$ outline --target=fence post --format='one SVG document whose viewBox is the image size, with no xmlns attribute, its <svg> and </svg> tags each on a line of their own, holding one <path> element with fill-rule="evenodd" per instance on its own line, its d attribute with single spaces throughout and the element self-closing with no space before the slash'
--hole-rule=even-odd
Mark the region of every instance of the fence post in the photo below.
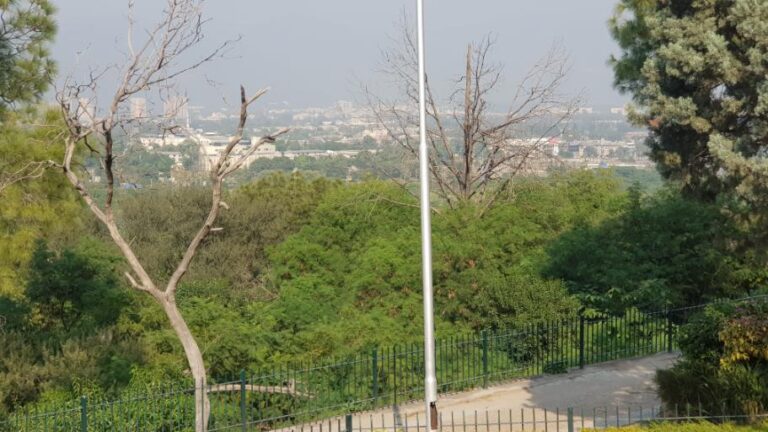
<svg viewBox="0 0 768 432">
<path fill-rule="evenodd" d="M 667 326 L 666 332 L 667 342 L 667 352 L 670 353 L 673 351 L 673 326 L 671 317 L 671 313 L 669 310 L 666 312 Z"/>
<path fill-rule="evenodd" d="M 488 380 L 488 345 L 489 343 L 487 330 L 482 330 L 482 355 L 483 377 L 483 388 L 487 388 Z"/>
<path fill-rule="evenodd" d="M 374 402 L 374 406 L 377 402 L 378 398 L 378 357 L 377 348 L 373 348 L 372 353 L 372 398 Z"/>
<path fill-rule="evenodd" d="M 585 365 L 585 319 L 583 315 L 584 314 L 580 314 L 579 319 L 579 365 L 580 369 L 584 369 Z"/>
<path fill-rule="evenodd" d="M 567 428 L 568 432 L 575 432 L 574 419 L 574 409 L 570 406 L 567 410 Z"/>
<path fill-rule="evenodd" d="M 243 432 L 246 432 L 247 428 L 246 407 L 246 374 L 245 370 L 241 370 L 240 375 L 240 409 L 242 429 Z"/>
<path fill-rule="evenodd" d="M 352 416 L 351 414 L 347 414 L 345 418 L 345 420 L 346 432 L 352 432 L 353 428 L 352 420 Z"/>
<path fill-rule="evenodd" d="M 88 405 L 86 396 L 82 396 L 80 402 L 81 407 L 80 411 L 81 423 L 81 432 L 88 432 L 88 420 L 87 407 Z"/>
</svg>

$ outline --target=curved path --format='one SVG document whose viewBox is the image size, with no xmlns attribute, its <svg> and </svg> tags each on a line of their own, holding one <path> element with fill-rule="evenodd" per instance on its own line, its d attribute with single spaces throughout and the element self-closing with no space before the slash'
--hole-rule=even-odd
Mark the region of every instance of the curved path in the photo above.
<svg viewBox="0 0 768 432">
<path fill-rule="evenodd" d="M 666 353 L 647 357 L 609 362 L 588 366 L 582 370 L 577 369 L 562 375 L 551 375 L 537 378 L 511 381 L 484 389 L 441 396 L 438 403 L 444 431 L 460 432 L 476 430 L 482 432 L 529 430 L 537 430 L 566 431 L 566 407 L 575 408 L 577 430 L 581 430 L 582 415 L 586 426 L 616 423 L 616 406 L 621 410 L 619 418 L 632 417 L 638 418 L 642 406 L 646 417 L 659 405 L 654 379 L 656 370 L 669 368 L 675 363 L 679 355 Z M 353 429 L 372 432 L 416 430 L 415 425 L 420 424 L 423 431 L 424 403 L 416 402 L 365 413 L 356 414 L 353 418 Z M 320 422 L 293 427 L 285 430 L 312 432 L 337 432 L 345 430 L 345 418 L 336 418 Z"/>
</svg>

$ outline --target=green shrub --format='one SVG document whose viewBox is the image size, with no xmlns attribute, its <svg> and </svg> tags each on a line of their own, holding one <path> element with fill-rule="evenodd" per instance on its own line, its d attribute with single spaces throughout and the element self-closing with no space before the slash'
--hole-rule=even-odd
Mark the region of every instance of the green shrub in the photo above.
<svg viewBox="0 0 768 432">
<path fill-rule="evenodd" d="M 657 372 L 656 380 L 660 398 L 669 408 L 690 405 L 700 407 L 705 414 L 712 415 L 728 414 L 751 415 L 764 413 L 768 405 L 768 374 L 762 342 L 765 335 L 765 303 L 754 302 L 738 306 L 721 304 L 708 307 L 681 327 L 679 343 L 684 359 L 669 370 Z"/>
</svg>

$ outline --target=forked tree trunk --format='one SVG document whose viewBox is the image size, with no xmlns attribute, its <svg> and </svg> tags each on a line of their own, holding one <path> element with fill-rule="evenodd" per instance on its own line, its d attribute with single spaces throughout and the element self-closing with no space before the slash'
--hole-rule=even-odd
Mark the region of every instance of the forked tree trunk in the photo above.
<svg viewBox="0 0 768 432">
<path fill-rule="evenodd" d="M 210 403 L 207 393 L 207 375 L 202 354 L 197 343 L 188 326 L 182 316 L 177 306 L 174 298 L 168 298 L 161 301 L 162 306 L 169 320 L 171 325 L 183 347 L 195 385 L 194 397 L 195 401 L 195 432 L 206 432 L 208 427 L 208 421 L 210 409 Z"/>
</svg>

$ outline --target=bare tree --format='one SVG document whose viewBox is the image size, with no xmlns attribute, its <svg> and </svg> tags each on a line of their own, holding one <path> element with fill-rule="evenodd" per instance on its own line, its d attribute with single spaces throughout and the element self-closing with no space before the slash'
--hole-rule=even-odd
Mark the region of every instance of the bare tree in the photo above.
<svg viewBox="0 0 768 432">
<path fill-rule="evenodd" d="M 430 147 L 429 166 L 438 193 L 448 206 L 453 207 L 471 201 L 480 204 L 481 215 L 507 187 L 512 178 L 525 170 L 533 157 L 547 157 L 541 149 L 551 136 L 560 134 L 563 124 L 573 115 L 580 102 L 580 97 L 567 97 L 559 92 L 568 72 L 568 59 L 562 49 L 556 46 L 528 71 L 518 85 L 509 103 L 510 108 L 505 113 L 492 113 L 488 98 L 499 85 L 502 78 L 502 67 L 491 63 L 488 59 L 494 44 L 490 38 L 485 38 L 479 45 L 468 45 L 464 72 L 460 77 L 457 88 L 448 100 L 448 108 L 442 110 L 428 78 L 426 87 L 428 128 L 427 135 Z M 418 158 L 418 76 L 417 47 L 410 26 L 403 25 L 402 38 L 395 49 L 384 52 L 384 73 L 393 79 L 403 96 L 400 100 L 391 101 L 377 96 L 366 88 L 368 103 L 377 123 L 386 130 L 390 138 L 414 157 Z M 539 130 L 538 134 L 531 136 L 531 130 Z M 519 141 L 525 134 L 527 139 Z"/>
<path fill-rule="evenodd" d="M 62 161 L 33 162 L 17 171 L 6 174 L 1 184 L 7 184 L 39 176 L 46 167 L 55 167 L 61 170 L 94 215 L 107 229 L 112 240 L 122 253 L 129 268 L 125 276 L 133 288 L 150 296 L 162 307 L 183 348 L 195 385 L 195 431 L 206 432 L 209 414 L 207 375 L 202 353 L 176 303 L 176 295 L 180 282 L 188 270 L 198 250 L 209 235 L 222 229 L 215 226 L 221 210 L 230 208 L 222 199 L 223 185 L 226 178 L 241 167 L 262 144 L 275 141 L 277 137 L 286 133 L 285 129 L 259 139 L 247 151 L 237 154 L 234 150 L 243 137 L 249 106 L 267 92 L 263 89 L 248 97 L 242 85 L 240 89 L 240 113 L 238 125 L 210 171 L 211 203 L 207 217 L 192 239 L 168 281 L 160 281 L 152 278 L 120 231 L 113 210 L 116 164 L 119 157 L 115 152 L 115 144 L 123 135 L 126 125 L 137 120 L 130 117 L 125 105 L 133 95 L 154 90 L 167 91 L 175 78 L 220 56 L 230 42 L 225 42 L 200 59 L 185 63 L 185 55 L 202 40 L 204 21 L 201 16 L 200 0 L 167 0 L 163 14 L 156 26 L 148 30 L 141 46 L 134 45 L 133 20 L 130 19 L 127 62 L 121 67 L 110 69 L 118 71 L 118 83 L 111 93 L 110 103 L 101 114 L 90 106 L 98 94 L 103 93 L 108 69 L 100 73 L 91 73 L 89 80 L 81 85 L 68 80 L 56 96 L 66 125 L 65 152 Z M 83 148 L 100 158 L 105 180 L 106 196 L 101 203 L 91 193 L 80 177 L 84 174 L 75 161 L 75 154 Z M 286 392 L 286 389 L 270 389 L 274 392 Z M 133 2 L 129 0 L 129 10 L 133 10 Z"/>
</svg>

